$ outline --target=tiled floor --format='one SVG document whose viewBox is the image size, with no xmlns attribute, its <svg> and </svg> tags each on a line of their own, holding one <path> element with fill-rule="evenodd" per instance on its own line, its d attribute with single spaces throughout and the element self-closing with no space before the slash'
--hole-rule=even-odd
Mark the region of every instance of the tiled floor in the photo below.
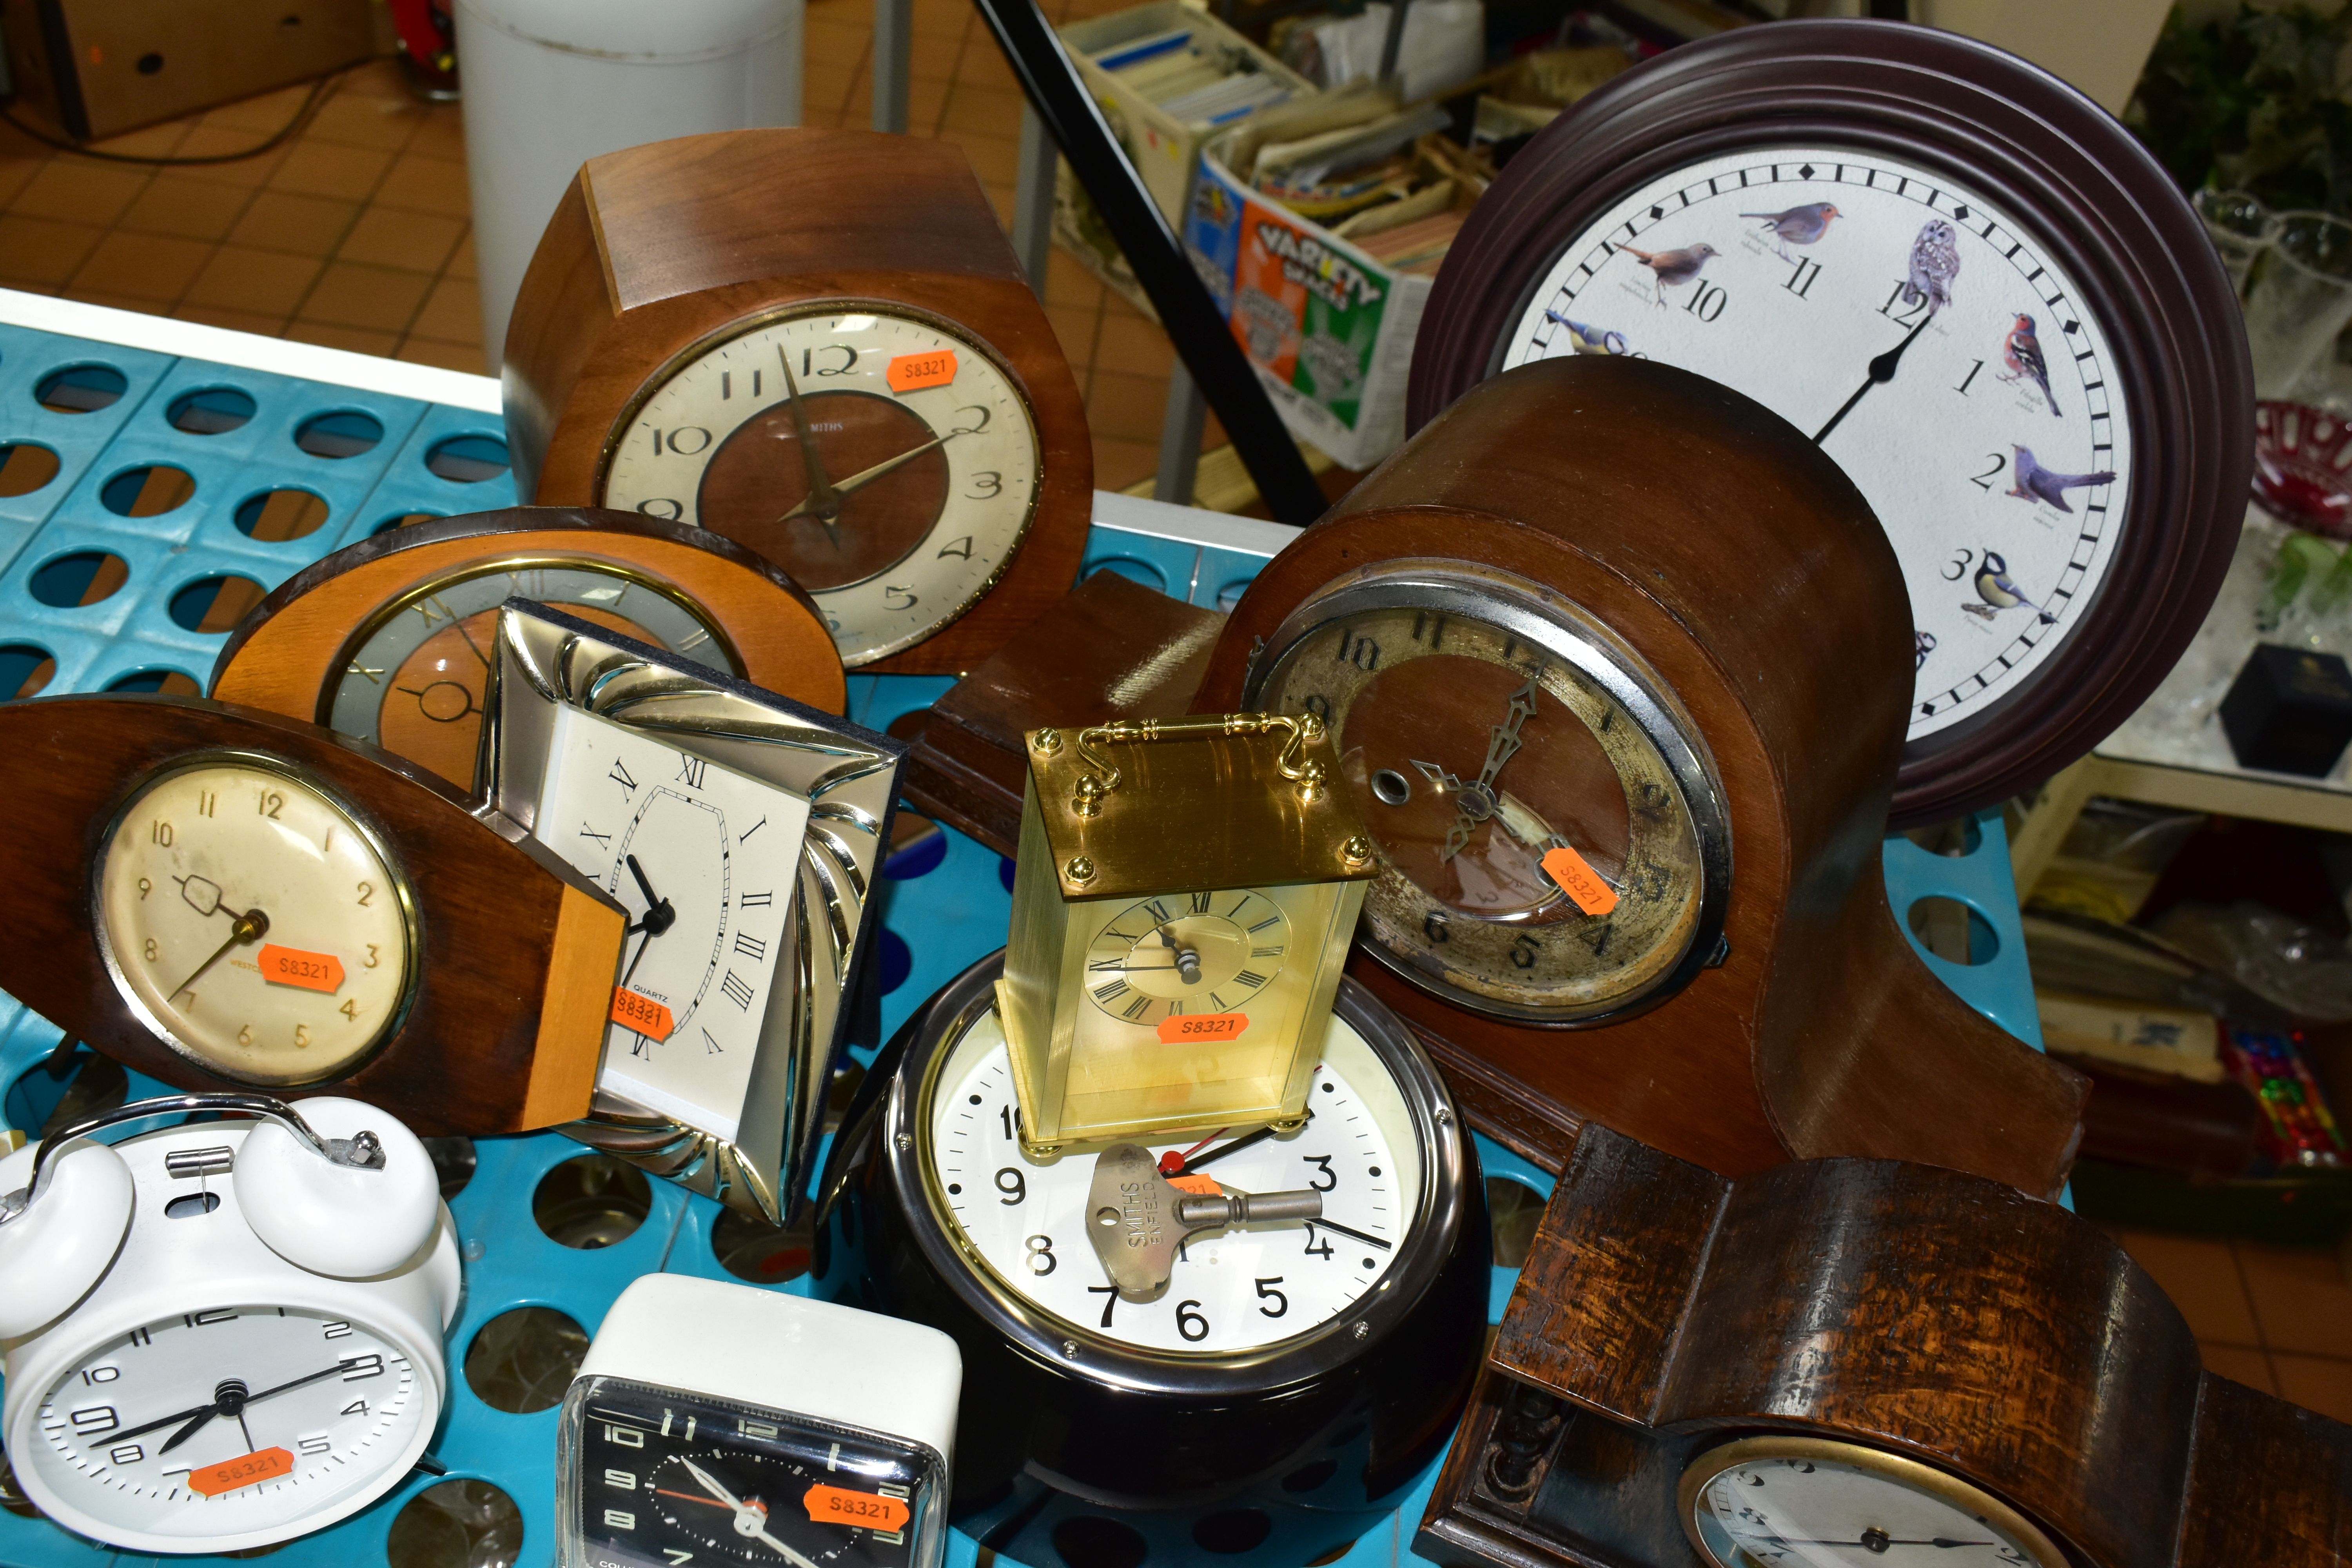
<svg viewBox="0 0 2352 1568">
<path fill-rule="evenodd" d="M 55 153 L 0 126 L 0 284 L 467 370 L 483 369 L 459 109 L 419 104 L 387 62 L 349 74 L 301 136 L 270 153 L 236 163 L 157 170 Z M 2352 1289 L 2338 1255 L 2133 1232 L 2119 1238 L 2181 1306 L 2214 1371 L 2352 1421 Z M 1087 395 L 1100 488 L 1118 489 L 1151 473 L 1172 353 L 1162 331 L 1057 250 L 1047 276 L 1046 308 Z M 967 0 L 915 0 L 911 131 L 959 142 L 1006 215 L 1013 197 L 1020 104 L 1013 81 Z M 808 8 L 805 118 L 810 124 L 864 126 L 870 108 L 870 8 L 866 0 L 814 0 Z M 305 97 L 298 88 L 118 139 L 108 151 L 186 158 L 252 146 L 289 121 Z M 1057 21 L 1115 8 L 1124 0 L 1048 0 Z"/>
<path fill-rule="evenodd" d="M 2169 1295 L 2200 1341 L 2209 1370 L 2340 1419 L 2352 1423 L 2352 1283 L 2347 1283 L 2347 1255 L 2326 1250 L 2281 1247 L 2248 1242 L 2118 1231 L 2116 1237 Z"/>
<path fill-rule="evenodd" d="M 483 369 L 460 108 L 417 102 L 389 61 L 346 75 L 300 136 L 260 157 L 228 163 L 158 169 L 56 153 L 0 124 L 0 285 L 468 370 Z M 1087 400 L 1099 488 L 1121 489 L 1152 473 L 1172 351 L 1158 327 L 1057 251 L 1049 272 L 1045 303 Z M 1010 221 L 1021 102 L 1013 80 L 968 0 L 915 0 L 910 131 L 959 142 Z M 805 121 L 861 127 L 870 122 L 871 9 L 868 0 L 814 0 L 807 8 Z M 206 155 L 253 146 L 289 121 L 309 90 L 299 87 L 119 138 L 103 150 L 166 158 Z M 1126 0 L 1051 0 L 1057 20 L 1116 8 Z M 1207 445 L 1223 444 L 1213 420 Z"/>
</svg>

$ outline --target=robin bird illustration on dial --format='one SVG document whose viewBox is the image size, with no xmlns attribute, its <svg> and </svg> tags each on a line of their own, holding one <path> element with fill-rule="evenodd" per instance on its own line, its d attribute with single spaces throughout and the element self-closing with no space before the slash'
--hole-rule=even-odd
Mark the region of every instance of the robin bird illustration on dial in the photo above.
<svg viewBox="0 0 2352 1568">
<path fill-rule="evenodd" d="M 664 380 L 628 420 L 614 446 L 604 480 L 604 504 L 712 528 L 782 566 L 818 603 L 847 665 L 864 664 L 916 643 L 968 609 L 998 578 L 1021 543 L 1036 506 L 1042 469 L 1037 426 L 1018 384 L 986 347 L 941 321 L 899 306 L 849 310 L 837 304 L 785 314 L 710 347 Z"/>
</svg>

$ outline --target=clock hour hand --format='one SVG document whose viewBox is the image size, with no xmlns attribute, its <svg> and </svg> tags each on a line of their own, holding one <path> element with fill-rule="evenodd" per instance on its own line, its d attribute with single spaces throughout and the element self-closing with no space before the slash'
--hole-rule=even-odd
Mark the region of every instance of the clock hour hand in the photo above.
<svg viewBox="0 0 2352 1568">
<path fill-rule="evenodd" d="M 818 1568 L 817 1564 L 768 1532 L 764 1508 L 738 1500 L 715 1478 L 690 1459 L 681 1457 L 680 1463 L 695 1480 L 721 1503 L 735 1512 L 734 1530 L 739 1534 L 761 1541 L 801 1568 Z"/>
<path fill-rule="evenodd" d="M 186 1424 L 158 1447 L 158 1454 L 170 1453 L 218 1415 L 242 1421 L 244 1409 L 251 1404 L 338 1374 L 346 1369 L 341 1362 L 322 1370 L 255 1393 L 248 1393 L 243 1381 L 231 1379 L 218 1385 L 213 1404 L 112 1436 L 121 1438 L 144 1434 L 186 1416 Z"/>
<path fill-rule="evenodd" d="M 642 920 L 624 929 L 625 934 L 642 930 L 649 939 L 665 933 L 676 922 L 676 911 L 670 902 L 656 894 L 635 856 L 625 856 L 625 864 L 648 905 Z"/>
<path fill-rule="evenodd" d="M 1932 310 L 1916 323 L 1899 343 L 1876 356 L 1868 363 L 1866 379 L 1816 434 L 1812 439 L 1817 446 L 1822 444 L 1874 386 L 1889 383 L 1895 378 L 1902 355 L 1935 317 Z"/>
</svg>

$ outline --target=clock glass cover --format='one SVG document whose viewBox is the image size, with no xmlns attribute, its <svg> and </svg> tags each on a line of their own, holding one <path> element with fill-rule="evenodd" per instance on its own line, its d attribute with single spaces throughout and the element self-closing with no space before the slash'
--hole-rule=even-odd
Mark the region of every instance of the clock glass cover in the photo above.
<svg viewBox="0 0 2352 1568">
<path fill-rule="evenodd" d="M 1322 1194 L 1323 1219 L 1199 1233 L 1186 1242 L 1162 1298 L 1142 1306 L 1120 1299 L 1091 1248 L 1086 1231 L 1095 1159 L 1088 1150 L 1040 1160 L 1023 1152 L 1008 1049 L 995 1011 L 982 1012 L 929 1074 L 925 1170 L 932 1213 L 958 1237 L 961 1249 L 1004 1288 L 1085 1339 L 1155 1352 L 1237 1356 L 1313 1332 L 1380 1290 L 1404 1252 L 1424 1203 L 1423 1124 L 1402 1082 L 1342 1016 L 1332 1017 L 1302 1129 L 1275 1136 L 1255 1129 L 1146 1144 L 1157 1158 L 1172 1153 L 1199 1162 L 1201 1174 L 1246 1193 L 1311 1189 Z"/>
<path fill-rule="evenodd" d="M 2011 215 L 1953 180 L 1892 159 L 1814 145 L 1768 146 L 1688 164 L 1629 193 L 1563 248 L 1504 342 L 1496 369 L 1572 353 L 1645 355 L 1707 376 L 1758 400 L 1821 444 L 1859 488 L 1886 530 L 1902 565 L 1915 618 L 1916 679 L 1909 734 L 1915 741 L 1990 710 L 2062 647 L 2084 616 L 2116 554 L 2133 471 L 2133 435 L 2115 351 L 2061 258 Z"/>
<path fill-rule="evenodd" d="M 691 349 L 659 378 L 614 437 L 600 481 L 602 504 L 711 528 L 779 563 L 817 601 L 847 665 L 867 663 L 921 640 L 969 609 L 1004 570 L 1030 526 L 1043 469 L 1037 428 L 1019 384 L 991 352 L 945 321 L 903 306 L 831 304 L 772 315 Z"/>
<path fill-rule="evenodd" d="M 1703 1456 L 1685 1472 L 1681 1488 L 1686 1530 L 1712 1568 L 1855 1568 L 1903 1561 L 1932 1561 L 1942 1568 L 2064 1568 L 2067 1559 L 2036 1527 L 1996 1498 L 1926 1465 L 1853 1445 L 1823 1439 L 1767 1437 L 1731 1444 Z"/>
<path fill-rule="evenodd" d="M 577 1379 L 567 1395 L 559 1429 L 559 1561 L 633 1568 L 668 1568 L 686 1563 L 744 1563 L 773 1568 L 904 1568 L 935 1559 L 946 1475 L 943 1458 L 924 1446 L 785 1412 L 606 1376 Z"/>
<path fill-rule="evenodd" d="M 80 1510 L 127 1531 L 190 1537 L 189 1547 L 331 1513 L 339 1500 L 383 1483 L 385 1465 L 402 1463 L 438 1415 L 439 1401 L 396 1344 L 362 1325 L 300 1308 L 255 1305 L 172 1313 L 113 1341 L 63 1373 L 47 1393 L 37 1415 L 41 1441 L 10 1457 Z M 236 1415 L 191 1424 L 191 1412 L 212 1408 L 233 1382 L 247 1393 Z"/>
<path fill-rule="evenodd" d="M 740 674 L 740 662 L 725 637 L 701 611 L 674 591 L 608 562 L 553 559 L 484 562 L 401 597 L 363 628 L 342 669 L 322 695 L 318 721 L 342 733 L 375 742 L 463 786 L 472 786 L 499 605 L 517 595 L 560 607 L 570 614 L 725 673 Z"/>
<path fill-rule="evenodd" d="M 1253 668 L 1246 700 L 1273 711 L 1318 713 L 1334 733 L 1343 775 L 1381 858 L 1363 908 L 1373 954 L 1427 989 L 1482 1011 L 1547 1023 L 1597 1018 L 1664 997 L 1713 953 L 1728 882 L 1730 852 L 1723 804 L 1701 742 L 1661 684 L 1621 641 L 1575 606 L 1528 582 L 1459 563 L 1402 561 L 1355 573 L 1307 602 L 1279 627 Z"/>
<path fill-rule="evenodd" d="M 630 918 L 614 1022 L 609 1027 L 599 1086 L 726 1140 L 733 1140 L 784 954 L 782 940 L 796 887 L 810 804 L 796 795 L 668 745 L 657 734 L 605 720 L 566 704 L 554 709 L 554 741 L 538 809 L 536 836 L 621 902 Z"/>
<path fill-rule="evenodd" d="M 263 759 L 227 755 L 177 767 L 142 784 L 121 809 L 96 868 L 97 923 L 109 966 L 131 1006 L 160 1037 L 214 1073 L 252 1084 L 301 1084 L 342 1074 L 386 1036 L 404 1013 L 414 977 L 415 931 L 407 884 L 373 833 L 343 805 L 289 769 Z"/>
</svg>

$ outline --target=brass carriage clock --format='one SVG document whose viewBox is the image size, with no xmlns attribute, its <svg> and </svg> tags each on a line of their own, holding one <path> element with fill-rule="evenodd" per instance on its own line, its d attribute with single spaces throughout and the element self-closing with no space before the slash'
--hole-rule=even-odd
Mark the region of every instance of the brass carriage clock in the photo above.
<svg viewBox="0 0 2352 1568">
<path fill-rule="evenodd" d="M 1005 975 L 997 984 L 1026 1147 L 1040 1153 L 1071 1142 L 1143 1136 L 1155 1131 L 1300 1121 L 1367 884 L 1377 872 L 1372 847 L 1348 792 L 1333 789 L 1329 735 L 1316 717 L 1245 713 L 1112 722 L 1075 732 L 1042 728 L 1025 736 L 1028 767 Z"/>
</svg>

